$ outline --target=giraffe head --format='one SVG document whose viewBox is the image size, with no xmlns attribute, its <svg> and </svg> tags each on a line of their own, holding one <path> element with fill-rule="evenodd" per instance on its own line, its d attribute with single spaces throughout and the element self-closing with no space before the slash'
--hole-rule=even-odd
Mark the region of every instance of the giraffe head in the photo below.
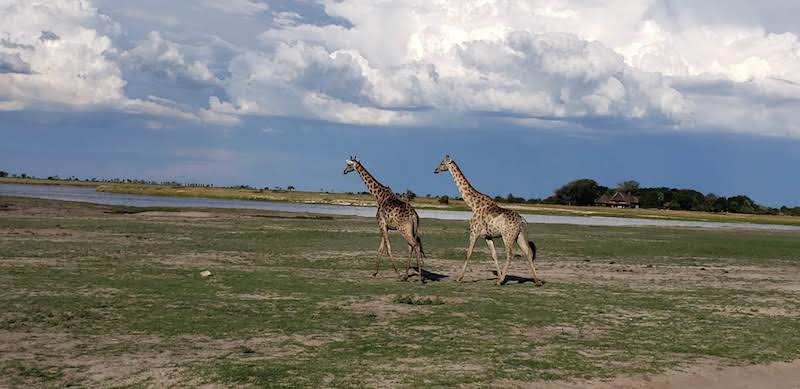
<svg viewBox="0 0 800 389">
<path fill-rule="evenodd" d="M 343 174 L 347 174 L 353 171 L 355 171 L 355 167 L 357 162 L 357 157 L 355 156 L 351 156 L 350 158 L 346 160 L 346 166 L 343 172 Z"/>
<path fill-rule="evenodd" d="M 449 156 L 450 155 L 446 155 L 439 165 L 438 165 L 434 171 L 434 175 L 435 174 L 443 172 L 448 171 L 450 162 L 452 161 Z"/>
</svg>

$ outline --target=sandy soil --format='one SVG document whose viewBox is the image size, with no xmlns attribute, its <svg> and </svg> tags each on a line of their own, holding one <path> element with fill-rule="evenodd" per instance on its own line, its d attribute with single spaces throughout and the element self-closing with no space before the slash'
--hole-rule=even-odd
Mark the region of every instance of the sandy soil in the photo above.
<svg viewBox="0 0 800 389">
<path fill-rule="evenodd" d="M 600 389 L 673 389 L 694 388 L 717 389 L 796 389 L 800 388 L 800 359 L 789 363 L 773 363 L 765 365 L 755 365 L 739 367 L 728 367 L 722 368 L 710 366 L 693 368 L 686 372 L 674 372 L 651 376 L 638 376 L 612 379 L 607 381 L 582 381 L 566 382 L 562 381 L 526 383 L 507 381 L 497 382 L 498 386 L 521 388 L 552 389 L 581 389 L 585 388 Z"/>
<path fill-rule="evenodd" d="M 36 359 L 58 364 L 61 354 L 80 355 L 68 363 L 75 369 L 66 369 L 66 382 L 81 369 L 86 369 L 90 381 L 100 385 L 122 385 L 143 381 L 156 386 L 193 386 L 199 383 L 184 381 L 176 363 L 217 358 L 246 347 L 255 353 L 287 358 L 299 352 L 296 348 L 278 345 L 277 338 L 262 337 L 233 341 L 185 338 L 182 349 L 170 352 L 158 351 L 158 347 L 144 347 L 131 354 L 93 357 L 76 350 L 89 342 L 97 347 L 109 347 L 132 340 L 98 336 L 90 340 L 74 338 L 67 334 L 0 331 L 0 358 Z M 546 282 L 556 283 L 608 285 L 655 290 L 676 290 L 689 289 L 699 284 L 717 287 L 770 290 L 800 291 L 800 274 L 796 268 L 731 266 L 713 267 L 632 264 L 590 261 L 580 258 L 545 258 L 537 260 L 537 267 Z M 546 389 L 564 388 L 625 389 L 654 388 L 660 389 L 695 388 L 773 388 L 800 389 L 800 359 L 792 362 L 734 367 L 721 367 L 713 361 L 696 365 L 686 370 L 646 376 L 617 377 L 609 380 L 524 382 L 505 380 L 495 382 L 493 386 Z M 168 265 L 193 267 L 220 264 L 231 266 L 253 266 L 254 256 L 246 253 L 220 252 L 216 253 L 192 253 L 155 259 Z M 383 323 L 405 315 L 429 313 L 430 308 L 393 304 L 389 296 L 374 301 L 342 301 L 342 308 L 359 312 L 371 312 Z M 0 237 L 7 239 L 28 238 L 55 240 L 80 240 L 97 238 L 102 235 L 56 227 L 33 230 L 0 227 Z M 105 216 L 106 208 L 65 205 L 61 208 L 43 207 L 26 207 L 17 205 L 3 211 L 9 216 Z M 249 214 L 192 211 L 160 212 L 116 216 L 173 221 L 189 219 L 255 217 Z M 477 250 L 465 278 L 465 282 L 492 282 L 494 265 L 485 250 Z M 595 336 L 600 329 L 587 332 L 579 328 L 562 326 L 539 329 L 535 332 L 519 327 L 518 332 L 535 339 L 545 339 L 561 332 L 589 337 Z M 426 261 L 426 269 L 449 276 L 444 282 L 451 282 L 461 270 L 462 262 L 431 258 Z M 759 301 L 766 305 L 749 314 L 800 318 L 800 313 L 780 307 L 781 301 Z M 375 251 L 326 251 L 313 254 L 315 259 L 334 257 L 368 257 L 372 263 Z M 303 346 L 317 346 L 337 339 L 325 334 L 293 338 Z M 530 276 L 525 260 L 518 258 L 513 261 L 509 274 L 523 280 Z M 268 294 L 237 294 L 241 300 L 291 299 L 293 297 Z M 53 259 L 18 258 L 6 260 L 6 265 L 28 265 L 32 261 L 51 261 L 50 265 L 64 265 Z M 135 343 L 155 345 L 165 340 L 157 337 L 139 336 Z M 87 289 L 80 292 L 88 294 L 116 294 L 116 289 Z M 433 360 L 406 360 L 401 362 L 407 365 L 436 365 Z M 397 278 L 382 259 L 383 278 Z M 304 217 L 308 215 L 273 213 L 265 217 Z M 404 263 L 405 250 L 395 250 L 401 267 Z M 365 270 L 353 275 L 366 278 L 372 275 Z M 741 313 L 720 307 L 724 314 L 736 315 Z M 481 370 L 480 365 L 455 368 Z M 538 294 L 545 295 L 551 292 L 544 288 Z M 27 291 L 16 291 L 22 298 Z M 0 376 L 0 387 L 5 383 Z"/>
</svg>

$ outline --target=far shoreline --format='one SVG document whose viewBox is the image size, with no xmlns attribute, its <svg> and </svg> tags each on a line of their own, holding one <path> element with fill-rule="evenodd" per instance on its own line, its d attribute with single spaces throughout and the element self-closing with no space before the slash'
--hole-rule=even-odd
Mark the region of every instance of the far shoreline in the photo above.
<svg viewBox="0 0 800 389">
<path fill-rule="evenodd" d="M 237 188 L 123 183 L 30 178 L 20 178 L 2 177 L 0 184 L 71 186 L 92 187 L 99 192 L 170 197 L 202 198 L 220 200 L 241 200 L 343 206 L 376 207 L 377 205 L 371 195 L 354 193 L 336 193 L 276 190 L 242 189 Z M 800 226 L 800 217 L 781 215 L 769 215 L 718 213 L 654 209 L 622 209 L 592 206 L 571 206 L 543 204 L 500 203 L 501 206 L 531 215 L 554 216 L 631 218 L 641 219 L 730 223 L 770 224 L 775 225 Z M 461 200 L 451 199 L 447 205 L 439 203 L 437 197 L 419 196 L 410 202 L 418 209 L 441 211 L 471 211 Z"/>
</svg>

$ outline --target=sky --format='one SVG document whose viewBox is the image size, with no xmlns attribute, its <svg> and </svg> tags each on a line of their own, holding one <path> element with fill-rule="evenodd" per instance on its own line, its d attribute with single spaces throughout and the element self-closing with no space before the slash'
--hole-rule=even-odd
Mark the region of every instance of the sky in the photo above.
<svg viewBox="0 0 800 389">
<path fill-rule="evenodd" d="M 458 194 L 451 178 L 431 173 L 445 154 L 451 155 L 478 189 L 490 195 L 545 197 L 568 181 L 588 176 L 609 187 L 632 178 L 644 185 L 690 188 L 725 196 L 744 194 L 767 206 L 800 206 L 800 26 L 794 19 L 800 12 L 800 2 L 785 0 L 659 0 L 473 0 L 318 1 L 212 0 L 0 0 L 0 170 L 39 176 L 119 177 L 261 187 L 292 186 L 305 190 L 363 191 L 363 183 L 353 175 L 343 176 L 344 160 L 354 153 L 381 182 L 399 192 L 409 189 L 419 194 Z"/>
</svg>

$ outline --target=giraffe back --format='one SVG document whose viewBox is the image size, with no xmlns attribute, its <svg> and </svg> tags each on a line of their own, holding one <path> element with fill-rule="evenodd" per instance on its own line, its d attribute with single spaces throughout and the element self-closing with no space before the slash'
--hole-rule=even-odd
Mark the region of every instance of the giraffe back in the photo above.
<svg viewBox="0 0 800 389">
<path fill-rule="evenodd" d="M 385 221 L 388 229 L 395 230 L 411 224 L 415 230 L 419 220 L 418 215 L 413 207 L 406 202 L 394 197 L 395 198 L 388 199 L 379 204 L 378 211 L 378 216 Z"/>
</svg>

